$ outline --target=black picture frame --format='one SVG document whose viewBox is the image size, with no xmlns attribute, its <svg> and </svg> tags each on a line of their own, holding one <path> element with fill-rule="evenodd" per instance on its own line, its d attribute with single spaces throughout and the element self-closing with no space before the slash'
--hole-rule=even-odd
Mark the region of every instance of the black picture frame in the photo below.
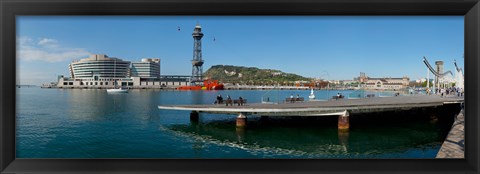
<svg viewBox="0 0 480 174">
<path fill-rule="evenodd" d="M 467 173 L 479 173 L 479 136 L 478 101 L 480 97 L 478 93 L 480 78 L 478 69 L 480 53 L 480 5 L 477 0 L 228 0 L 205 0 L 201 1 L 189 0 L 101 0 L 0 0 L 0 33 L 1 43 L 0 52 L 1 56 L 0 63 L 0 172 L 5 173 L 150 173 L 307 173 Z M 465 88 L 466 92 L 465 103 L 465 159 L 421 159 L 417 160 L 401 159 L 382 160 L 342 159 L 227 159 L 84 159 L 15 159 L 15 126 L 16 38 L 15 17 L 19 15 L 251 15 L 405 15 L 463 15 L 465 19 Z"/>
</svg>

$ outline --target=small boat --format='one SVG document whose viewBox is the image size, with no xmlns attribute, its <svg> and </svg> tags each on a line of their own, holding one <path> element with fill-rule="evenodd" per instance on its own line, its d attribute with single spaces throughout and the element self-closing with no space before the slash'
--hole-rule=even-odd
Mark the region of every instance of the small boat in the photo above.
<svg viewBox="0 0 480 174">
<path fill-rule="evenodd" d="M 121 87 L 117 87 L 117 82 L 115 79 L 114 84 L 114 88 L 108 89 L 107 88 L 107 93 L 128 93 L 128 89 L 124 89 Z M 116 72 L 116 60 L 115 58 L 114 67 L 114 75 Z"/>
<path fill-rule="evenodd" d="M 128 93 L 128 89 L 118 88 L 114 88 L 112 89 L 107 89 L 107 92 L 110 93 Z"/>
<path fill-rule="evenodd" d="M 315 97 L 314 92 L 312 87 L 311 92 L 309 96 L 309 99 L 315 99 Z"/>
</svg>

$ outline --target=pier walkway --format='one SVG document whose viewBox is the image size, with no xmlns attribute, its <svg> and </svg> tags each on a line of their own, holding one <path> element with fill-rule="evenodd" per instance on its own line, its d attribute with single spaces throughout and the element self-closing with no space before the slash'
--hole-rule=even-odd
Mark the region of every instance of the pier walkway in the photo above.
<svg viewBox="0 0 480 174">
<path fill-rule="evenodd" d="M 225 84 L 224 89 L 229 90 L 275 90 L 273 89 L 280 90 L 309 90 L 310 88 L 311 87 L 299 86 L 267 86 L 249 85 L 226 85 Z"/>
<path fill-rule="evenodd" d="M 201 112 L 217 114 L 238 114 L 237 121 L 237 127 L 242 127 L 246 126 L 246 116 L 249 115 L 272 116 L 338 116 L 338 129 L 349 129 L 349 113 L 367 113 L 389 111 L 395 111 L 410 110 L 416 108 L 421 108 L 442 106 L 446 104 L 459 104 L 464 102 L 464 97 L 442 97 L 434 95 L 422 95 L 420 96 L 407 96 L 385 97 L 354 99 L 344 99 L 325 101 L 310 101 L 290 103 L 272 104 L 267 104 L 257 103 L 240 106 L 235 105 L 231 106 L 207 104 L 201 105 L 178 105 L 158 106 L 159 109 L 180 110 L 192 111 L 190 114 L 190 120 L 198 120 L 198 113 Z"/>
<path fill-rule="evenodd" d="M 465 147 L 464 138 L 464 109 L 462 109 L 460 113 L 456 116 L 455 121 L 446 139 L 442 145 L 436 157 L 437 158 L 464 158 L 464 145 Z"/>
<path fill-rule="evenodd" d="M 347 111 L 350 113 L 362 113 L 397 110 L 408 110 L 413 108 L 443 106 L 441 105 L 452 103 L 462 103 L 465 99 L 462 97 L 453 97 L 427 96 L 423 95 L 421 96 L 408 96 L 386 97 L 355 99 L 344 99 L 325 101 L 309 101 L 292 103 L 270 104 L 260 104 L 262 103 L 247 104 L 243 106 L 231 106 L 207 104 L 205 105 L 174 105 L 158 106 L 159 109 L 180 110 L 184 110 L 211 113 L 232 114 L 238 114 L 240 113 L 267 116 L 317 116 L 336 115 L 340 112 Z"/>
</svg>

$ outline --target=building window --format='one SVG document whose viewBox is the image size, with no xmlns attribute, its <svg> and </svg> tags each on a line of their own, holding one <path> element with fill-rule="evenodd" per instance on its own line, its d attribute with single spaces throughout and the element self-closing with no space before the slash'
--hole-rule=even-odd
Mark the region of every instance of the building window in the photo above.
<svg viewBox="0 0 480 174">
<path fill-rule="evenodd" d="M 64 82 L 63 85 L 68 85 L 68 83 L 66 82 Z"/>
<path fill-rule="evenodd" d="M 73 82 L 69 82 L 69 85 L 73 85 Z"/>
<path fill-rule="evenodd" d="M 103 82 L 100 82 L 100 85 L 103 85 Z"/>
<path fill-rule="evenodd" d="M 98 85 L 98 82 L 95 82 L 95 85 Z"/>
<path fill-rule="evenodd" d="M 108 85 L 108 82 L 105 82 L 105 85 Z"/>
</svg>

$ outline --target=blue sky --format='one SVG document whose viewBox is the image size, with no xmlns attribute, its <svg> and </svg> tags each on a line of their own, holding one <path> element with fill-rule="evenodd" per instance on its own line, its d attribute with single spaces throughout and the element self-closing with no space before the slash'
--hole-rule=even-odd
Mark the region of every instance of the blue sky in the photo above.
<svg viewBox="0 0 480 174">
<path fill-rule="evenodd" d="M 409 76 L 412 80 L 426 77 L 427 70 L 421 59 L 424 55 L 433 65 L 435 60 L 444 60 L 446 70 L 454 70 L 453 62 L 455 58 L 460 68 L 464 67 L 464 20 L 463 16 L 341 16 L 221 16 L 76 16 L 19 16 L 17 20 L 17 70 L 21 84 L 40 84 L 54 81 L 57 75 L 68 75 L 68 65 L 71 61 L 87 57 L 91 54 L 105 54 L 134 62 L 144 58 L 161 58 L 161 75 L 191 75 L 191 61 L 193 54 L 193 41 L 192 34 L 194 26 L 199 22 L 205 35 L 202 40 L 202 47 L 205 71 L 213 65 L 221 64 L 275 69 L 308 77 L 343 80 L 357 78 L 360 72 L 364 72 L 371 77 L 394 77 Z"/>
</svg>

